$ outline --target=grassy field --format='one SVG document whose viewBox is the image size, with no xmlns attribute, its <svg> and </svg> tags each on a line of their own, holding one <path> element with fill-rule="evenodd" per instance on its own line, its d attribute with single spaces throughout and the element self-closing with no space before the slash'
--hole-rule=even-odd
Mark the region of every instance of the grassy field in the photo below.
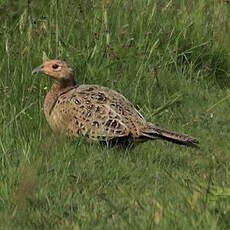
<svg viewBox="0 0 230 230">
<path fill-rule="evenodd" d="M 228 1 L 208 0 L 166 0 L 86 0 L 14 1 L 0 0 L 0 52 L 1 56 L 0 73 L 0 229 L 6 230 L 55 229 L 67 230 L 100 229 L 189 229 L 203 230 L 230 229 L 230 31 L 230 5 Z M 197 137 L 201 143 L 198 150 L 159 141 L 145 143 L 132 150 L 120 150 L 87 144 L 80 140 L 68 140 L 54 136 L 44 117 L 42 109 L 43 99 L 51 84 L 50 79 L 41 75 L 31 76 L 32 69 L 47 59 L 57 58 L 67 61 L 76 71 L 76 78 L 79 83 L 96 84 L 107 86 L 124 94 L 140 111 L 149 120 L 160 126 Z"/>
</svg>

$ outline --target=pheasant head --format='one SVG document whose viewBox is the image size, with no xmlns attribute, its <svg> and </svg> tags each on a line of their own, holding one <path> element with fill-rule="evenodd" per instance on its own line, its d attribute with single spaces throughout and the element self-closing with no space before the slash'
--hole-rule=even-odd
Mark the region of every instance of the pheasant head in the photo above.
<svg viewBox="0 0 230 230">
<path fill-rule="evenodd" d="M 55 82 L 61 85 L 66 86 L 75 85 L 74 79 L 73 76 L 74 75 L 73 72 L 72 68 L 67 65 L 64 61 L 58 60 L 51 60 L 45 62 L 41 65 L 35 68 L 32 72 L 32 74 L 41 73 L 42 73 L 49 76 L 55 80 Z"/>
</svg>

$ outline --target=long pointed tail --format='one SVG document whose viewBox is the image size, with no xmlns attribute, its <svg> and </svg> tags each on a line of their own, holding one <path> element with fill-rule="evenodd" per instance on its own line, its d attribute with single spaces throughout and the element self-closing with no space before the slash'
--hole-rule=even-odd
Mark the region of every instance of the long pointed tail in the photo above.
<svg viewBox="0 0 230 230">
<path fill-rule="evenodd" d="M 148 123 L 148 127 L 142 131 L 142 135 L 150 139 L 162 139 L 173 143 L 187 146 L 192 147 L 199 148 L 197 144 L 199 144 L 199 141 L 196 139 L 190 136 L 182 134 L 180 134 L 170 130 L 158 127 L 150 123 Z"/>
</svg>

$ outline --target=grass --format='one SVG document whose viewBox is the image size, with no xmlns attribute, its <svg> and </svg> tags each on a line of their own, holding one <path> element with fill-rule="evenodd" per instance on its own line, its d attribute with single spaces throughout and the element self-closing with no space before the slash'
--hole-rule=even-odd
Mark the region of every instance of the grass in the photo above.
<svg viewBox="0 0 230 230">
<path fill-rule="evenodd" d="M 227 1 L 207 0 L 189 1 L 185 0 L 157 1 L 138 0 L 126 1 L 117 0 L 103 1 L 96 0 L 32 1 L 13 1 L 1 0 L 0 5 L 0 32 L 1 36 L 0 91 L 1 108 L 0 113 L 0 229 L 185 229 L 229 229 L 230 209 L 230 141 L 230 92 L 229 57 L 230 53 L 229 18 L 229 5 Z M 71 64 L 76 71 L 76 78 L 80 83 L 99 84 L 115 89 L 123 94 L 144 114 L 147 119 L 162 126 L 200 138 L 201 150 L 196 150 L 158 141 L 145 143 L 132 150 L 119 151 L 85 143 L 81 140 L 67 140 L 55 136 L 49 128 L 42 111 L 43 98 L 51 84 L 48 78 L 40 75 L 36 77 L 31 76 L 31 70 L 47 58 L 60 58 Z"/>
</svg>

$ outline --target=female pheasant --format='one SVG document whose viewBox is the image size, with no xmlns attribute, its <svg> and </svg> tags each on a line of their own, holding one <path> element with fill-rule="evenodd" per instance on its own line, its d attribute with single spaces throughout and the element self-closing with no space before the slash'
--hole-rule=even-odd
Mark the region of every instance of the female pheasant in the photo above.
<svg viewBox="0 0 230 230">
<path fill-rule="evenodd" d="M 144 118 L 126 98 L 117 92 L 108 88 L 97 85 L 81 85 L 75 82 L 73 70 L 64 61 L 56 60 L 51 60 L 44 63 L 33 70 L 31 74 L 40 73 L 48 75 L 55 81 L 45 98 L 44 105 L 44 112 L 47 120 L 53 131 L 69 136 L 77 137 L 82 136 L 86 137 L 90 139 L 113 144 L 122 143 L 137 143 L 149 140 L 162 139 L 175 143 L 192 147 L 197 147 L 198 140 L 189 136 L 158 127 L 151 123 L 146 121 Z"/>
</svg>

